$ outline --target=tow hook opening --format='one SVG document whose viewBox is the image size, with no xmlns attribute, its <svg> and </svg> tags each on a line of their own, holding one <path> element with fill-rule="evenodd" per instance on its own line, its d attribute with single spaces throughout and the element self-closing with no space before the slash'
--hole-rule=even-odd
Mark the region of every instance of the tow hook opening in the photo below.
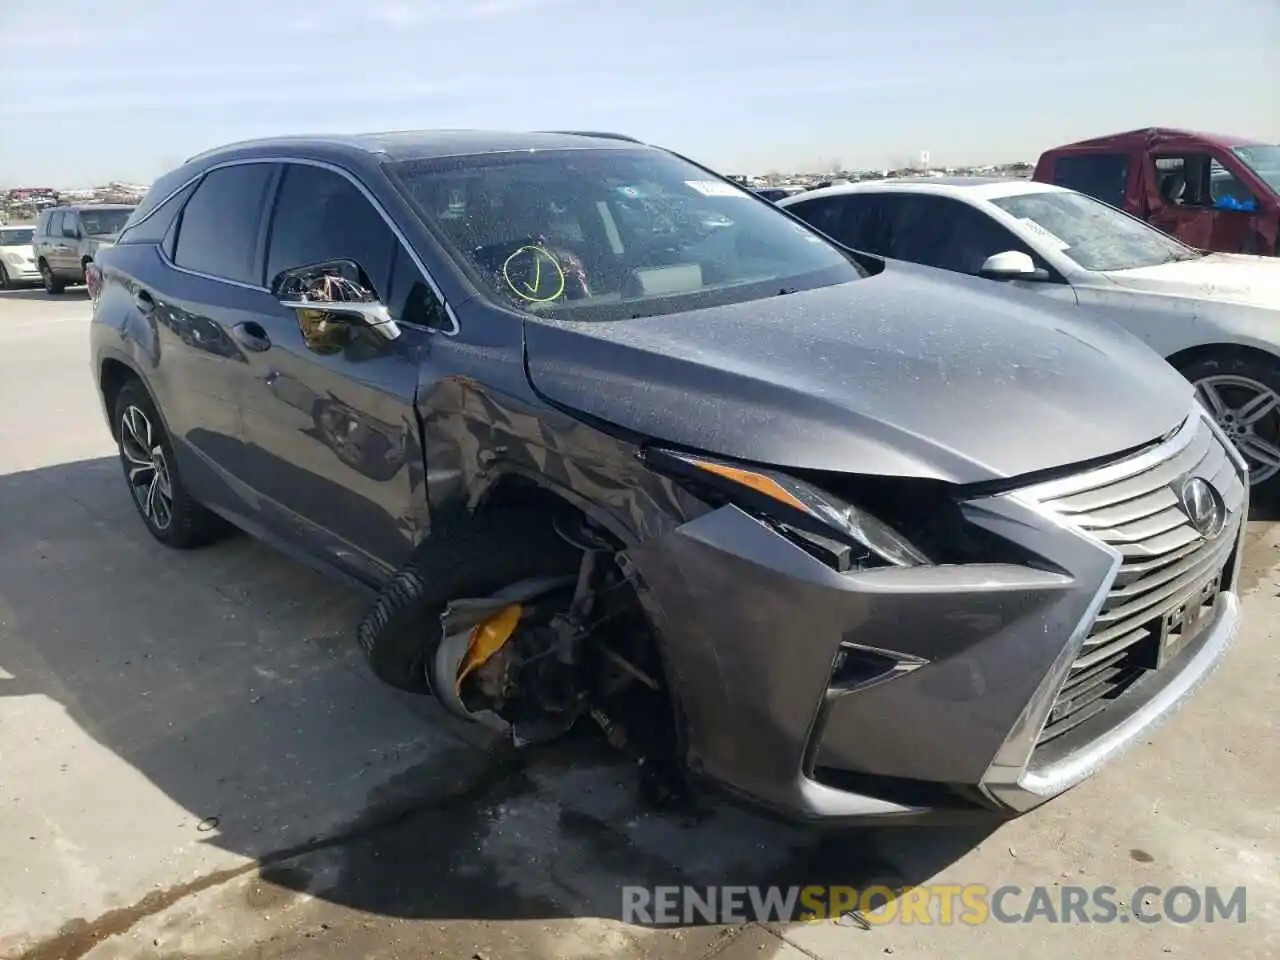
<svg viewBox="0 0 1280 960">
<path fill-rule="evenodd" d="M 580 516 L 556 520 L 556 533 L 582 552 L 577 574 L 527 579 L 509 584 L 487 596 L 453 599 L 441 614 L 441 641 L 427 671 L 430 687 L 447 710 L 510 738 L 517 748 L 543 744 L 586 726 L 638 765 L 644 790 L 654 802 L 667 803 L 687 795 L 678 771 L 675 722 L 655 641 L 623 566 L 621 547 L 611 536 Z"/>
</svg>

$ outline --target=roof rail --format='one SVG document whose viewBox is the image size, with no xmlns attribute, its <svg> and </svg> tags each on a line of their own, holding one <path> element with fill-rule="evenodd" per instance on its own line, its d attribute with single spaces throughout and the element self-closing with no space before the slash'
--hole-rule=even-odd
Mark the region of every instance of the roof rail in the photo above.
<svg viewBox="0 0 1280 960">
<path fill-rule="evenodd" d="M 548 130 L 539 132 L 554 134 L 572 135 L 616 140 L 640 144 L 644 143 L 633 136 L 611 132 L 576 130 Z"/>
</svg>

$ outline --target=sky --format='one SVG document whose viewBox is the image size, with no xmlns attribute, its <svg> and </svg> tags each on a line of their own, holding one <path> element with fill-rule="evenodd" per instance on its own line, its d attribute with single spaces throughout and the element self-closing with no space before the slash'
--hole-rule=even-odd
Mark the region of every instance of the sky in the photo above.
<svg viewBox="0 0 1280 960">
<path fill-rule="evenodd" d="M 235 140 L 286 133 L 335 133 L 441 127 L 616 130 L 677 150 L 729 174 L 906 165 L 927 149 L 935 166 L 1036 159 L 1041 150 L 1063 142 L 1145 126 L 1180 126 L 1280 142 L 1280 0 L 798 0 L 632 0 L 216 0 L 59 0 L 55 4 L 0 0 L 0 185 L 81 187 L 114 179 L 145 183 L 199 151 Z"/>
</svg>

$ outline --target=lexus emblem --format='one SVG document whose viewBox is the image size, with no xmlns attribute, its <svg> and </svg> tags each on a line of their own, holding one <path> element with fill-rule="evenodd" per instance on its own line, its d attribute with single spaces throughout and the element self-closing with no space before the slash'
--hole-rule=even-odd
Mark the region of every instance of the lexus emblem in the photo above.
<svg viewBox="0 0 1280 960">
<path fill-rule="evenodd" d="M 1226 521 L 1226 506 L 1220 495 L 1208 481 L 1200 477 L 1191 477 L 1182 484 L 1179 493 L 1179 500 L 1193 528 L 1207 539 L 1212 539 L 1223 531 Z"/>
</svg>

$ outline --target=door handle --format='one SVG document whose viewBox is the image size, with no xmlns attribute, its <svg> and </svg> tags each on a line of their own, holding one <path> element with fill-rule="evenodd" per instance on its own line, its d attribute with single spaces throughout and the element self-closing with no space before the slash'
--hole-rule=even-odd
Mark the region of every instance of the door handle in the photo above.
<svg viewBox="0 0 1280 960">
<path fill-rule="evenodd" d="M 254 321 L 244 321 L 233 326 L 231 331 L 234 338 L 248 349 L 254 352 L 263 352 L 271 348 L 271 342 L 264 328 L 258 323 Z"/>
<path fill-rule="evenodd" d="M 140 289 L 134 295 L 134 303 L 137 309 L 146 316 L 154 311 L 156 304 L 154 298 L 146 290 Z"/>
</svg>

